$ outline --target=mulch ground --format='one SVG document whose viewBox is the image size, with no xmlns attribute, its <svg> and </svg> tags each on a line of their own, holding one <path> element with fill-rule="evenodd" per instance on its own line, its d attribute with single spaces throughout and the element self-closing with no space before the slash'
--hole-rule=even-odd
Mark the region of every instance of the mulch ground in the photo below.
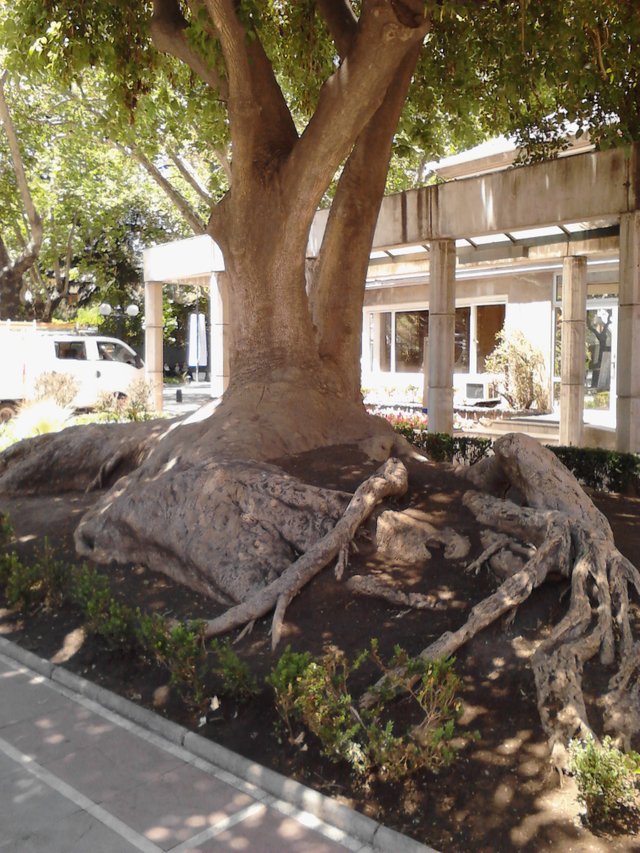
<svg viewBox="0 0 640 853">
<path fill-rule="evenodd" d="M 585 827 L 572 780 L 561 782 L 549 765 L 549 754 L 536 709 L 534 681 L 526 660 L 534 643 L 551 621 L 557 621 L 567 606 L 566 586 L 557 582 L 534 592 L 511 620 L 499 620 L 457 654 L 456 671 L 462 680 L 463 728 L 479 731 L 479 738 L 464 745 L 454 763 L 436 773 L 424 772 L 401 784 L 372 780 L 367 786 L 356 783 L 347 766 L 325 760 L 310 736 L 303 745 L 291 745 L 277 733 L 277 719 L 270 687 L 242 706 L 227 702 L 200 727 L 200 712 L 187 707 L 169 686 L 166 671 L 108 649 L 96 638 L 78 635 L 79 615 L 69 609 L 40 611 L 27 618 L 0 605 L 0 634 L 46 658 L 64 662 L 64 666 L 207 736 L 248 757 L 349 804 L 388 825 L 446 853 L 474 851 L 640 851 L 639 826 L 628 825 L 594 835 Z M 461 503 L 463 484 L 448 467 L 424 462 L 410 465 L 411 492 L 396 507 L 414 506 L 429 514 L 433 525 L 454 528 L 471 539 L 470 558 L 457 564 L 444 559 L 441 548 L 432 548 L 432 558 L 421 565 L 401 566 L 383 560 L 374 553 L 365 528 L 357 539 L 358 551 L 352 555 L 346 575 L 372 572 L 396 583 L 404 590 L 436 595 L 441 606 L 434 611 L 410 611 L 349 593 L 327 568 L 289 605 L 282 645 L 319 654 L 328 643 L 352 655 L 368 646 L 371 638 L 377 638 L 384 656 L 398 643 L 413 655 L 446 630 L 460 626 L 473 605 L 496 589 L 496 580 L 485 568 L 474 576 L 463 571 L 464 564 L 481 552 L 478 526 Z M 67 494 L 63 496 L 1 499 L 0 510 L 9 513 L 24 561 L 43 547 L 45 539 L 58 555 L 74 561 L 73 530 L 82 514 L 99 495 Z M 181 619 L 212 617 L 221 609 L 166 578 L 141 567 L 112 565 L 101 569 L 109 578 L 114 592 L 130 605 Z M 352 490 L 372 471 L 355 450 L 344 448 L 302 455 L 281 465 L 309 483 Z M 640 550 L 640 499 L 611 495 L 594 498 L 611 522 L 619 549 L 636 564 Z M 260 680 L 271 670 L 280 650 L 271 654 L 268 617 L 234 647 Z M 587 670 L 586 679 L 591 711 L 597 721 L 597 682 Z M 365 685 L 375 673 L 366 669 L 357 675 Z"/>
</svg>

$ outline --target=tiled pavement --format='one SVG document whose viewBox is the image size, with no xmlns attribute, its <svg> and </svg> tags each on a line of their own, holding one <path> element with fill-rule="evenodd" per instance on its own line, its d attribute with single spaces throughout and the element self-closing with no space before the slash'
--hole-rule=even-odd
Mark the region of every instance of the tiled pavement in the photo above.
<svg viewBox="0 0 640 853">
<path fill-rule="evenodd" d="M 97 853 L 220 851 L 268 853 L 342 853 L 346 850 L 363 852 L 375 850 L 428 850 L 394 833 L 390 843 L 370 845 L 218 767 L 88 699 L 0 654 L 0 852 L 5 853 Z"/>
</svg>

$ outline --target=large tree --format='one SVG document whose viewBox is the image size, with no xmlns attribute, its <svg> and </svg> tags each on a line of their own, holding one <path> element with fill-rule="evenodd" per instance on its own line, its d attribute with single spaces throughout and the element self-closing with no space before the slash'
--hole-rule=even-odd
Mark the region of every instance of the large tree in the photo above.
<svg viewBox="0 0 640 853">
<path fill-rule="evenodd" d="M 127 3 L 17 0 L 3 35 L 15 58 L 26 34 L 31 40 L 32 71 L 80 87 L 87 69 L 102 69 L 104 109 L 117 144 L 134 146 L 153 162 L 153 138 L 147 138 L 155 116 L 164 116 L 159 134 L 182 138 L 178 118 L 199 131 L 191 140 L 202 157 L 224 162 L 230 145 L 229 189 L 213 208 L 206 229 L 224 251 L 231 331 L 230 385 L 216 411 L 204 409 L 197 420 L 169 426 L 89 427 L 21 445 L 0 458 L 3 489 L 111 488 L 77 527 L 78 550 L 98 560 L 143 561 L 226 603 L 244 602 L 240 620 L 264 613 L 264 598 L 278 597 L 278 617 L 301 579 L 343 547 L 354 526 L 380 497 L 406 487 L 401 473 L 392 464 L 354 499 L 343 521 L 332 530 L 347 501 L 344 495 L 303 485 L 270 463 L 287 455 L 336 444 L 356 444 L 371 457 L 385 459 L 396 445 L 389 426 L 364 412 L 359 385 L 361 310 L 369 252 L 395 140 L 414 165 L 455 138 L 470 139 L 485 128 L 519 131 L 543 155 L 561 147 L 566 121 L 588 127 L 593 140 L 602 145 L 638 139 L 640 110 L 637 50 L 640 39 L 640 17 L 635 3 L 585 0 L 526 2 L 503 0 L 297 0 L 158 0 Z M 529 534 L 541 548 L 486 612 L 474 612 L 467 636 L 524 597 L 556 566 L 575 579 L 576 606 L 583 614 L 589 576 L 602 587 L 604 565 L 592 540 L 597 537 L 617 579 L 607 602 L 629 603 L 625 584 L 640 582 L 616 556 L 606 527 L 565 483 L 567 497 L 559 517 L 509 510 L 505 521 L 494 504 L 470 503 L 477 515 Z M 596 632 L 581 615 L 580 653 L 554 634 L 556 646 L 569 651 L 557 665 L 565 668 L 580 723 L 579 680 L 583 658 L 603 641 L 603 661 L 611 663 L 611 613 Z M 501 456 L 502 476 L 526 492 L 526 461 L 541 475 L 548 460 L 510 445 Z M 330 194 L 331 208 L 320 253 L 309 271 L 304 260 L 314 211 Z M 542 665 L 539 689 L 541 706 L 556 706 L 560 697 Z M 551 487 L 534 489 L 529 499 L 539 508 L 560 505 Z M 560 726 L 549 710 L 549 728 L 565 736 L 572 726 Z M 571 540 L 570 526 L 585 528 L 584 541 Z M 632 648 L 627 619 L 622 615 L 625 649 Z M 283 575 L 284 568 L 303 551 L 305 556 Z M 413 97 L 403 115 L 413 77 Z M 638 677 L 630 673 L 621 691 Z"/>
</svg>

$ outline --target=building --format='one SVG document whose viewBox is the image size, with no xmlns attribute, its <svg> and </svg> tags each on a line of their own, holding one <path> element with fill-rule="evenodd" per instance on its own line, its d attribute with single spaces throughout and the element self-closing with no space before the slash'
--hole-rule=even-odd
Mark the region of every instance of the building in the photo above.
<svg viewBox="0 0 640 853">
<path fill-rule="evenodd" d="M 393 393 L 398 400 L 409 396 L 427 402 L 430 431 L 452 431 L 454 404 L 490 397 L 494 378 L 484 370 L 484 362 L 503 323 L 508 332 L 519 328 L 545 356 L 549 394 L 559 408 L 561 443 L 640 451 L 640 143 L 625 149 L 579 153 L 527 167 L 509 168 L 510 155 L 472 163 L 447 182 L 385 197 L 374 238 L 363 312 L 363 385 L 373 397 Z M 223 335 L 221 258 L 216 257 L 217 270 L 195 270 L 192 261 L 166 263 L 170 247 L 158 247 L 144 253 L 148 303 L 147 358 L 151 376 L 157 376 L 157 338 L 162 332 L 153 319 L 163 281 L 214 281 L 214 327 Z M 309 254 L 312 258 L 320 246 L 328 212 L 319 210 L 310 235 Z M 224 342 L 211 340 L 223 365 Z M 163 263 L 155 261 L 157 251 L 165 253 Z M 221 367 L 217 394 L 225 382 Z"/>
</svg>

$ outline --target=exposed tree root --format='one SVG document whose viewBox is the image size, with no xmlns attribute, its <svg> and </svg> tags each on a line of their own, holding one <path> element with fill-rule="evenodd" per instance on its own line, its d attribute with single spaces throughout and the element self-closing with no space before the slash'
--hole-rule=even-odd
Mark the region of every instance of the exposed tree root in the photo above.
<svg viewBox="0 0 640 853">
<path fill-rule="evenodd" d="M 390 558 L 407 563 L 422 562 L 431 558 L 431 553 L 428 546 L 444 547 L 445 557 L 452 560 L 462 559 L 469 553 L 470 541 L 451 528 L 441 529 L 436 528 L 425 513 L 410 508 L 401 512 L 385 510 L 379 514 L 376 520 L 376 545 L 379 552 Z"/>
<path fill-rule="evenodd" d="M 147 457 L 163 436 L 169 432 L 174 422 L 163 419 L 149 422 L 118 424 L 93 424 L 71 427 L 60 432 L 42 435 L 16 443 L 0 454 L 0 491 L 5 494 L 55 494 L 70 491 L 85 491 L 109 486 L 122 476 L 136 469 Z"/>
<path fill-rule="evenodd" d="M 488 485 L 494 492 L 497 483 L 506 482 L 515 488 L 530 506 L 520 506 L 493 496 L 469 490 L 463 501 L 481 523 L 520 541 L 524 553 L 534 545 L 534 553 L 521 569 L 515 570 L 494 593 L 473 607 L 465 623 L 455 631 L 446 632 L 421 652 L 422 658 L 432 660 L 449 656 L 503 614 L 525 601 L 552 573 L 571 580 L 570 604 L 565 615 L 536 649 L 531 662 L 536 685 L 538 709 L 552 748 L 552 760 L 560 768 L 566 759 L 566 746 L 570 738 L 592 733 L 583 692 L 582 678 L 585 664 L 599 655 L 600 664 L 610 673 L 609 690 L 602 700 L 606 728 L 627 745 L 640 730 L 640 643 L 635 638 L 630 609 L 630 590 L 640 595 L 640 572 L 616 550 L 608 523 L 571 475 L 548 450 L 523 435 L 508 435 L 494 444 L 495 458 L 490 466 L 484 465 Z M 491 556 L 489 547 L 475 563 Z M 481 484 L 477 471 L 471 478 L 476 486 Z M 398 672 L 386 675 L 392 684 Z M 372 690 L 362 702 L 371 703 Z"/>
<path fill-rule="evenodd" d="M 388 601 L 391 605 L 417 609 L 438 610 L 447 608 L 435 595 L 416 593 L 406 593 L 398 589 L 396 585 L 389 584 L 370 576 L 354 575 L 347 580 L 345 587 L 355 593 Z"/>
<path fill-rule="evenodd" d="M 356 491 L 342 517 L 330 531 L 306 551 L 296 562 L 291 565 L 273 582 L 240 604 L 228 610 L 219 617 L 207 623 L 205 634 L 209 637 L 226 633 L 264 615 L 276 606 L 272 629 L 272 648 L 276 647 L 280 638 L 286 608 L 303 586 L 328 564 L 353 537 L 357 529 L 381 500 L 391 495 L 400 496 L 405 493 L 408 485 L 406 468 L 398 459 L 389 459 L 374 475 L 366 480 Z"/>
</svg>

